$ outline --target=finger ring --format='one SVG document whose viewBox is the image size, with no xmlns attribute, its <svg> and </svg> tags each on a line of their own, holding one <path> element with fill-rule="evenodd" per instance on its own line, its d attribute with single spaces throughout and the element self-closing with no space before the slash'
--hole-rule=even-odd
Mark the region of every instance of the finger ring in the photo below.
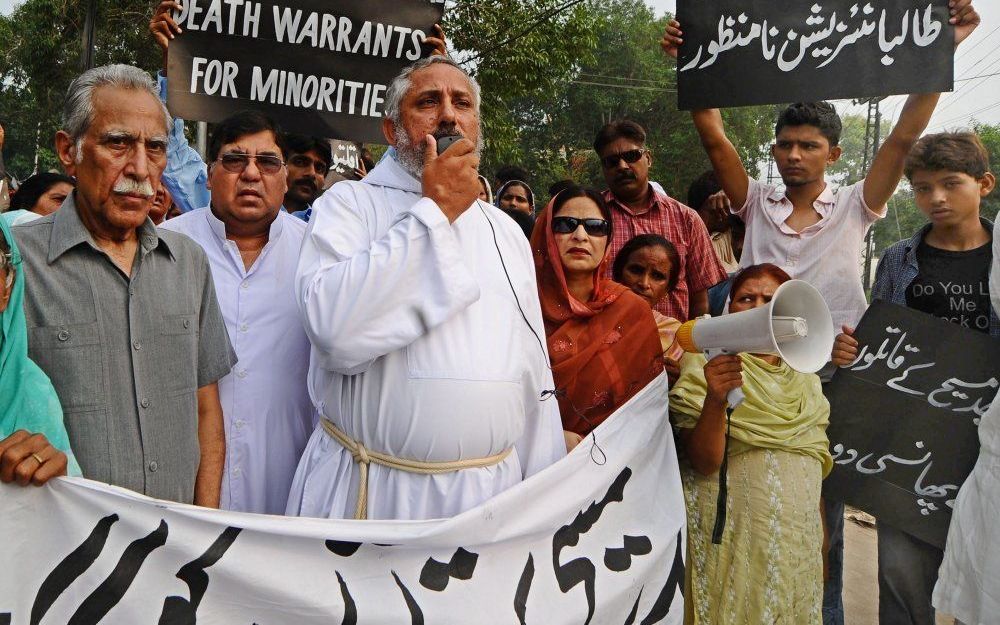
<svg viewBox="0 0 1000 625">
<path fill-rule="evenodd" d="M 39 464 L 39 465 L 43 465 L 45 461 L 36 453 L 30 453 L 31 457 L 35 459 Z"/>
</svg>

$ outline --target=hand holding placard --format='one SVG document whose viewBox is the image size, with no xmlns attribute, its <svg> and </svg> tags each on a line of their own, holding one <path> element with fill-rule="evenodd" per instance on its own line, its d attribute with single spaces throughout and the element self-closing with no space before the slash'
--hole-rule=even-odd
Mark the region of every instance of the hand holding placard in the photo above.
<svg viewBox="0 0 1000 625">
<path fill-rule="evenodd" d="M 840 367 L 845 367 L 850 365 L 857 359 L 859 343 L 854 337 L 854 329 L 846 325 L 842 327 L 843 332 L 836 337 L 831 360 L 834 365 Z"/>
<path fill-rule="evenodd" d="M 678 58 L 679 48 L 683 42 L 682 33 L 680 27 L 680 23 L 676 20 L 670 20 L 665 28 L 664 34 L 660 42 L 660 46 L 667 55 L 676 60 Z"/>
<path fill-rule="evenodd" d="M 955 26 L 955 44 L 956 48 L 980 25 L 981 18 L 972 5 L 972 0 L 953 0 L 953 5 L 950 10 L 951 17 L 949 23 Z"/>
<path fill-rule="evenodd" d="M 149 24 L 149 29 L 152 36 L 157 45 L 162 51 L 163 57 L 162 70 L 165 76 L 167 72 L 167 58 L 169 46 L 169 42 L 183 31 L 173 18 L 172 11 L 181 11 L 181 5 L 176 0 L 162 0 L 157 6 Z"/>
</svg>

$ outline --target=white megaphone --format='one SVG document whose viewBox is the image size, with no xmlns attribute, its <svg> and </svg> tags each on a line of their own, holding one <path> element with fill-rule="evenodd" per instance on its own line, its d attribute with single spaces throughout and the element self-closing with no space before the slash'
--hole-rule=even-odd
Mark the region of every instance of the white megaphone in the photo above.
<svg viewBox="0 0 1000 625">
<path fill-rule="evenodd" d="M 720 354 L 734 354 L 742 352 L 777 355 L 794 370 L 805 373 L 817 373 L 830 359 L 835 337 L 831 313 L 821 294 L 811 284 L 798 280 L 792 280 L 784 283 L 777 289 L 768 305 L 741 312 L 691 320 L 681 326 L 676 335 L 677 344 L 690 353 L 704 353 L 710 359 Z M 734 389 L 727 397 L 730 407 L 735 408 L 744 400 L 741 389 Z"/>
</svg>

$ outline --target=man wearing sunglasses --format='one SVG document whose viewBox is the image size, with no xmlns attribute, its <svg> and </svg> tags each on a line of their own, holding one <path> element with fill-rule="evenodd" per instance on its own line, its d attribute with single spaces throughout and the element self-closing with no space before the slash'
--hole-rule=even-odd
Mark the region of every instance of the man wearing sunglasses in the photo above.
<svg viewBox="0 0 1000 625">
<path fill-rule="evenodd" d="M 677 286 L 654 308 L 664 315 L 683 321 L 709 312 L 708 289 L 726 279 L 726 274 L 714 251 L 706 228 L 696 212 L 662 192 L 662 188 L 649 181 L 648 173 L 652 162 L 652 153 L 645 147 L 646 133 L 642 127 L 630 120 L 618 120 L 607 125 L 598 132 L 594 145 L 608 186 L 605 196 L 612 213 L 613 233 L 609 246 L 609 276 L 614 257 L 631 238 L 643 234 L 657 234 L 671 241 L 676 248 L 681 261 Z"/>
<path fill-rule="evenodd" d="M 324 190 L 326 177 L 332 161 L 330 144 L 326 139 L 288 134 L 285 139 L 289 152 L 283 162 L 288 189 L 283 201 L 284 209 L 308 223 L 311 213 L 311 206 Z M 183 214 L 209 205 L 210 197 L 208 186 L 208 169 L 197 150 L 190 146 L 185 136 L 183 119 L 174 119 L 168 141 L 168 162 L 162 176 L 163 184 Z M 149 25 L 150 32 L 163 55 L 163 65 L 157 76 L 160 99 L 165 105 L 167 97 L 167 55 L 170 42 L 181 30 L 172 18 L 171 11 L 180 9 L 180 5 L 172 0 L 160 0 Z"/>
<path fill-rule="evenodd" d="M 294 134 L 286 134 L 285 139 L 288 151 L 288 158 L 286 164 L 288 189 L 284 198 L 284 208 L 290 213 L 306 222 L 311 219 L 312 205 L 323 192 L 332 161 L 332 152 L 330 142 L 323 139 Z"/>
<path fill-rule="evenodd" d="M 216 126 L 209 143 L 208 187 L 211 192 L 210 204 L 163 223 L 162 229 L 185 233 L 206 251 L 229 337 L 239 359 L 233 371 L 218 382 L 225 423 L 227 453 L 221 491 L 222 509 L 283 515 L 292 478 L 312 427 L 314 411 L 306 387 L 310 346 L 296 305 L 294 274 L 306 224 L 281 209 L 283 200 L 288 197 L 288 168 L 284 138 L 272 120 L 262 114 L 248 111 L 233 115 Z"/>
</svg>

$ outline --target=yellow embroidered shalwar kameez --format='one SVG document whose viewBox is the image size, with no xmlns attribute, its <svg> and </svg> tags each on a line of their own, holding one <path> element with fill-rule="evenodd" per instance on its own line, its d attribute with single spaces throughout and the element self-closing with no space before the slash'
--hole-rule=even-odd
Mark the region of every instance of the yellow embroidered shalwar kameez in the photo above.
<svg viewBox="0 0 1000 625">
<path fill-rule="evenodd" d="M 688 555 L 685 595 L 685 622 L 690 625 L 820 625 L 822 621 L 822 529 L 819 510 L 821 481 L 833 465 L 825 432 L 829 419 L 829 407 L 817 376 L 797 373 L 783 363 L 774 366 L 750 354 L 742 354 L 745 401 L 732 413 L 729 449 L 727 519 L 721 546 L 711 543 L 718 493 L 718 475 L 702 476 L 686 465 L 682 470 L 688 514 Z M 671 412 L 678 428 L 695 428 L 707 393 L 703 355 L 686 355 L 681 362 L 681 376 L 671 392 Z"/>
</svg>

